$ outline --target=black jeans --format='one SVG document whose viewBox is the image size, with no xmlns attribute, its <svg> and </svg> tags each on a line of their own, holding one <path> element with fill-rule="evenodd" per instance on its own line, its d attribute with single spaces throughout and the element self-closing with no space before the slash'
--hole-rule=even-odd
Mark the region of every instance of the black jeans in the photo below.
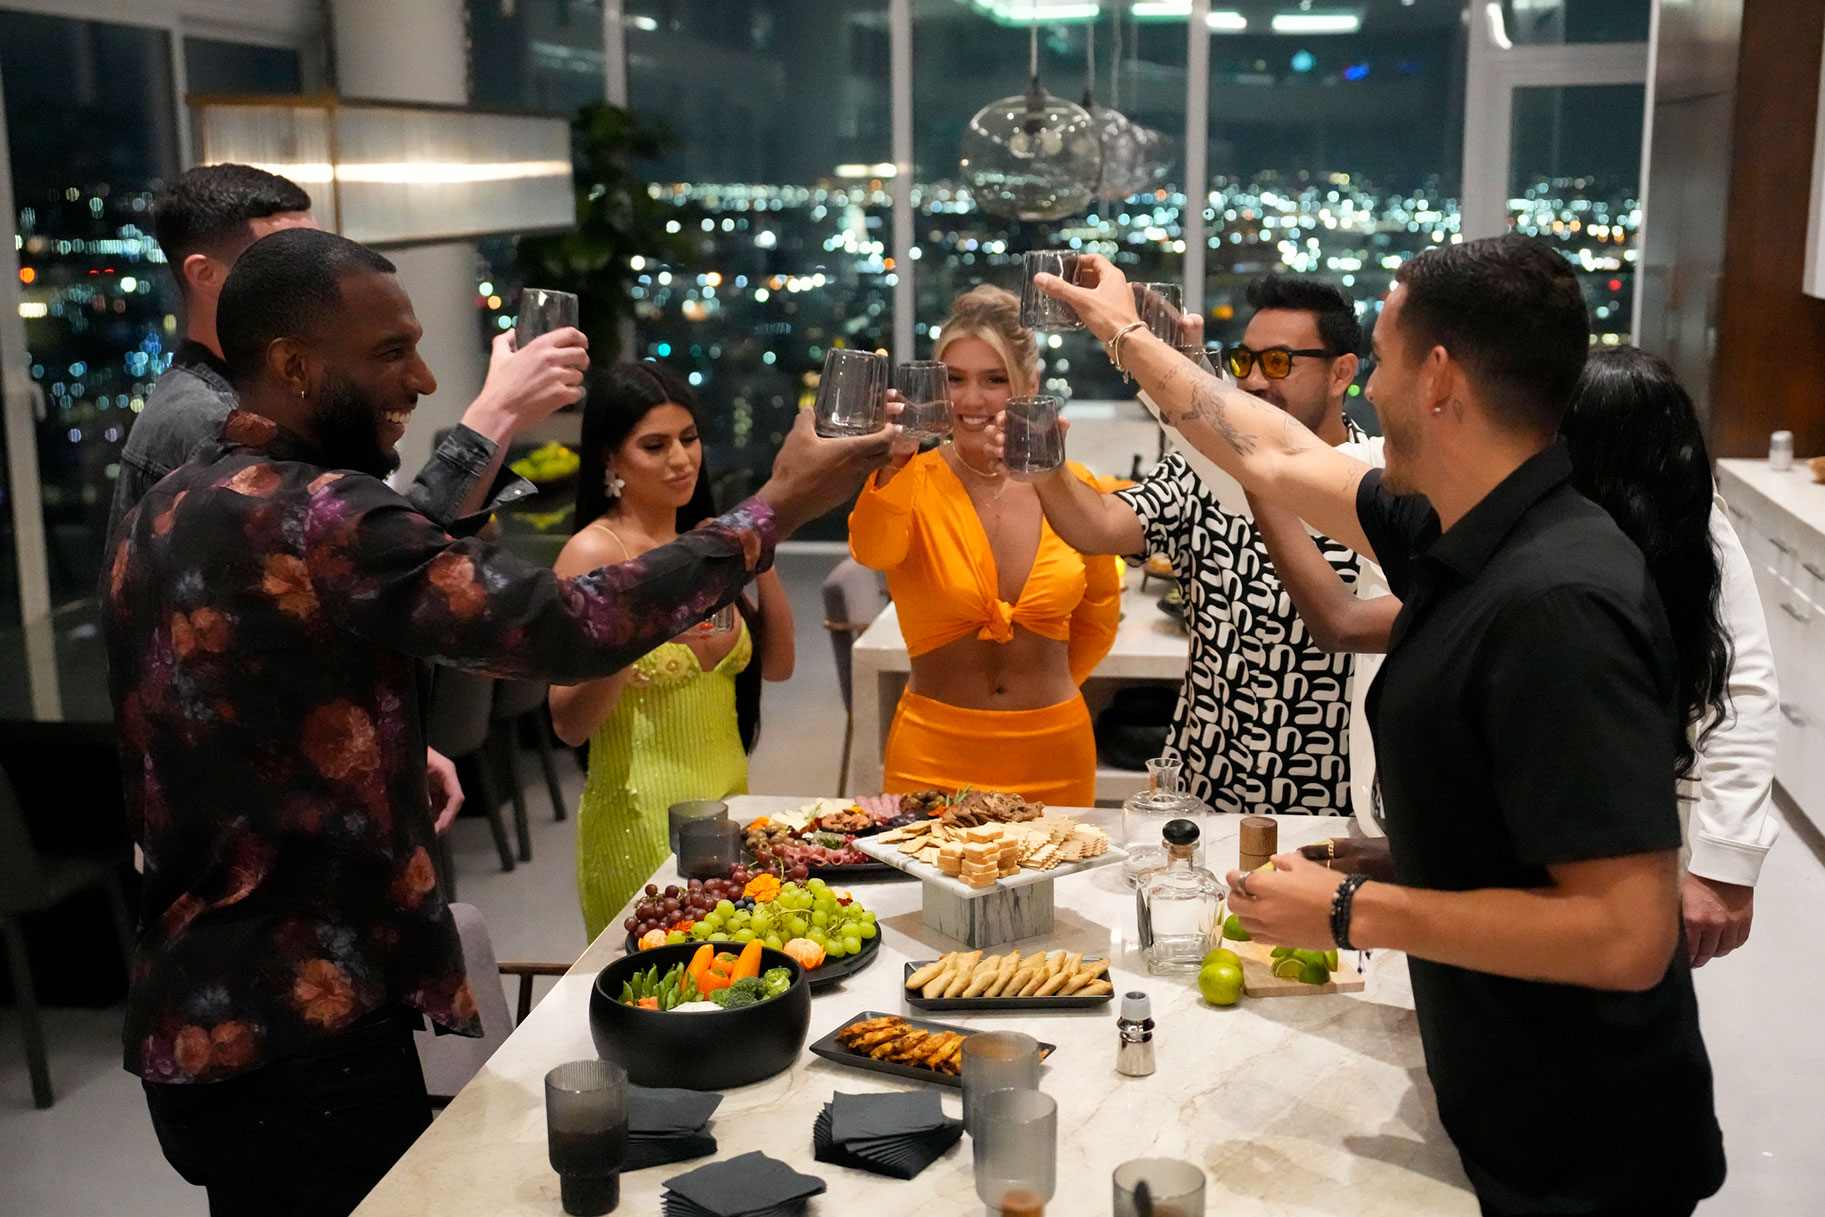
<svg viewBox="0 0 1825 1217">
<path fill-rule="evenodd" d="M 430 1123 L 431 1112 L 412 1036 L 418 1015 L 394 1011 L 372 1016 L 298 1054 L 217 1083 L 191 1085 L 143 1084 L 154 1127 L 166 1158 L 187 1181 L 207 1189 L 210 1217 L 346 1217 Z"/>
</svg>

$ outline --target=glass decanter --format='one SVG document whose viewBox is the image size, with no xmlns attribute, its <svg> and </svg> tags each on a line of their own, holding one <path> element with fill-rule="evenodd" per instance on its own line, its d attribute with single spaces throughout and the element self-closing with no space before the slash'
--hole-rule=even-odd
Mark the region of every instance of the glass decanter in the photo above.
<svg viewBox="0 0 1825 1217">
<path fill-rule="evenodd" d="M 1138 939 L 1151 973 L 1194 973 L 1199 970 L 1217 929 L 1228 890 L 1223 882 L 1194 860 L 1201 833 L 1196 822 L 1184 818 L 1171 820 L 1161 831 L 1166 864 L 1143 877 L 1136 891 Z"/>
<path fill-rule="evenodd" d="M 1127 856 L 1123 863 L 1123 875 L 1130 885 L 1136 885 L 1146 873 L 1165 865 L 1167 860 L 1161 834 L 1166 824 L 1175 819 L 1188 819 L 1200 824 L 1209 809 L 1204 802 L 1181 788 L 1182 763 L 1175 757 L 1165 756 L 1148 760 L 1148 789 L 1129 798 L 1123 804 L 1123 846 Z M 1201 841 L 1194 860 L 1201 866 L 1205 860 Z"/>
</svg>

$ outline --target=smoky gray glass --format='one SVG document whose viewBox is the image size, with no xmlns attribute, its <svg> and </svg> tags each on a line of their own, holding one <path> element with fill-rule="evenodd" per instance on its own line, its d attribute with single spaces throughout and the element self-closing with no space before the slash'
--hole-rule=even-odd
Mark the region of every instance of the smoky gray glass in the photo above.
<svg viewBox="0 0 1825 1217">
<path fill-rule="evenodd" d="M 961 1051 L 961 1069 L 965 1128 L 974 1131 L 973 1114 L 983 1095 L 1004 1088 L 1038 1089 L 1041 1059 L 1038 1041 L 1032 1036 L 1016 1032 L 985 1032 L 968 1036 Z"/>
<path fill-rule="evenodd" d="M 1064 463 L 1064 436 L 1060 421 L 1062 403 L 1058 397 L 1049 395 L 1010 398 L 1005 405 L 1004 448 L 1004 463 L 1009 473 L 1016 475 L 1039 475 L 1056 469 Z"/>
<path fill-rule="evenodd" d="M 516 347 L 522 349 L 539 336 L 557 329 L 578 327 L 580 323 L 580 308 L 578 296 L 568 292 L 529 287 L 522 290 L 519 304 L 516 329 Z"/>
<path fill-rule="evenodd" d="M 619 1066 L 598 1059 L 561 1064 L 548 1072 L 545 1079 L 549 1158 L 560 1179 L 563 1210 L 575 1217 L 595 1217 L 612 1211 L 619 1202 L 619 1173 L 624 1160 L 628 1135 L 628 1075 Z"/>
<path fill-rule="evenodd" d="M 688 823 L 708 819 L 728 819 L 727 804 L 719 800 L 687 800 L 671 805 L 668 809 L 668 833 L 670 849 L 674 855 L 678 854 L 680 845 L 679 836 L 681 828 Z"/>
<path fill-rule="evenodd" d="M 815 405 L 815 426 L 818 434 L 827 437 L 865 435 L 880 431 L 886 424 L 886 393 L 889 367 L 886 357 L 872 352 L 836 348 L 827 352 L 818 386 Z"/>
<path fill-rule="evenodd" d="M 1115 1217 L 1143 1217 L 1143 1210 L 1153 1217 L 1202 1217 L 1205 1213 L 1205 1174 L 1199 1167 L 1184 1161 L 1161 1158 L 1134 1159 L 1121 1165 L 1113 1172 L 1113 1209 Z M 1137 1204 L 1137 1194 L 1145 1187 L 1146 1205 Z"/>
<path fill-rule="evenodd" d="M 1033 330 L 1057 332 L 1082 329 L 1085 325 L 1070 305 L 1039 290 L 1032 281 L 1038 273 L 1051 273 L 1072 284 L 1077 284 L 1078 255 L 1066 250 L 1030 251 L 1023 256 L 1024 277 L 1021 288 L 1020 320 L 1022 325 Z"/>
<path fill-rule="evenodd" d="M 1025 1189 L 1035 1192 L 1044 1201 L 1050 1201 L 1056 1188 L 1057 1104 L 1051 1097 L 1035 1089 L 1004 1088 L 991 1091 L 980 1098 L 975 1124 L 971 1129 L 976 1191 L 982 1202 L 997 1209 L 1009 1192 Z"/>
<path fill-rule="evenodd" d="M 705 818 L 681 824 L 678 833 L 678 873 L 685 878 L 720 878 L 741 858 L 741 838 L 739 825 L 728 819 Z"/>
<path fill-rule="evenodd" d="M 924 360 L 900 363 L 895 367 L 893 376 L 894 386 L 902 400 L 902 412 L 897 420 L 906 437 L 920 439 L 945 437 L 951 433 L 952 425 L 948 367 L 941 361 Z"/>
</svg>

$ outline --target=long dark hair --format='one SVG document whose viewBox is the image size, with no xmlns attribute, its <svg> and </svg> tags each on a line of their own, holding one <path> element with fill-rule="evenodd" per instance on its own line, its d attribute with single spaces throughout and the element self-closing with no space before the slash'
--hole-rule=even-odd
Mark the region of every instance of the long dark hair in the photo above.
<svg viewBox="0 0 1825 1217">
<path fill-rule="evenodd" d="M 687 409 L 702 434 L 704 421 L 702 408 L 688 384 L 658 363 L 642 361 L 617 363 L 588 373 L 580 443 L 582 464 L 576 498 L 575 525 L 579 531 L 608 512 L 612 503 L 605 489 L 604 469 L 611 455 L 621 447 L 646 415 L 659 406 L 670 404 Z M 735 681 L 738 728 L 744 749 L 751 751 L 758 734 L 761 678 L 759 610 L 744 596 L 737 599 L 737 607 L 748 624 L 755 655 Z M 706 452 L 690 500 L 676 512 L 676 530 L 682 534 L 717 514 L 712 491 L 712 475 Z"/>
<path fill-rule="evenodd" d="M 1684 723 L 1705 723 L 1699 744 L 1729 713 L 1727 679 L 1733 653 L 1720 617 L 1721 571 L 1709 531 L 1714 491 L 1707 450 L 1693 404 L 1666 361 L 1630 346 L 1594 350 L 1586 363 L 1560 428 L 1573 462 L 1573 486 L 1606 510 L 1642 551 L 1668 616 L 1677 655 L 1677 690 Z M 1684 732 L 1680 733 L 1678 774 L 1689 777 L 1697 757 Z"/>
</svg>

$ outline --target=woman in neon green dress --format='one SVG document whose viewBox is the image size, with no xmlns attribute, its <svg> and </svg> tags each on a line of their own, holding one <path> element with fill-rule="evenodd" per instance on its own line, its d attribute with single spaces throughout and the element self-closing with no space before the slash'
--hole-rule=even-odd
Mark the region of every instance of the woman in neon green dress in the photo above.
<svg viewBox="0 0 1825 1217">
<path fill-rule="evenodd" d="M 794 664 L 791 612 L 776 574 L 769 570 L 757 579 L 758 604 L 741 604 L 733 629 L 716 630 L 710 622 L 656 648 L 617 675 L 575 686 L 551 688 L 550 703 L 555 731 L 569 745 L 590 742 L 588 771 L 578 819 L 578 886 L 587 933 L 592 941 L 668 855 L 667 810 L 675 802 L 747 792 L 746 731 L 757 710 L 758 679 L 786 680 Z M 558 574 L 572 576 L 621 562 L 676 539 L 678 534 L 713 516 L 697 404 L 689 388 L 655 363 L 621 363 L 590 376 L 584 412 L 577 520 L 584 522 L 555 563 Z"/>
</svg>

